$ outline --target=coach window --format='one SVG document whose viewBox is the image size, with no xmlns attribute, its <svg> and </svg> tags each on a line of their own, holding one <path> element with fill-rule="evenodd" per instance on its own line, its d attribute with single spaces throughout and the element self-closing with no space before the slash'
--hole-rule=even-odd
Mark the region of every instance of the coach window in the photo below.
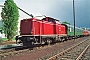
<svg viewBox="0 0 90 60">
<path fill-rule="evenodd" d="M 70 32 L 72 32 L 72 29 L 70 27 Z"/>
</svg>

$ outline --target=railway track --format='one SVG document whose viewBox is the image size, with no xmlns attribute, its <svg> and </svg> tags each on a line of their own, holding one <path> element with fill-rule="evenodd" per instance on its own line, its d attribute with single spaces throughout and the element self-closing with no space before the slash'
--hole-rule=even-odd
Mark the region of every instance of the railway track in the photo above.
<svg viewBox="0 0 90 60">
<path fill-rule="evenodd" d="M 18 55 L 25 53 L 26 53 L 39 49 L 44 49 L 48 47 L 48 46 L 51 47 L 48 45 L 44 45 L 38 46 L 40 45 L 34 45 L 36 46 L 32 49 L 25 47 L 22 46 L 18 47 L 8 48 L 10 49 L 6 48 L 4 49 L 6 50 L 0 50 L 0 60 L 2 60 L 7 57 Z"/>
<path fill-rule="evenodd" d="M 36 47 L 32 49 L 26 47 L 20 47 L 20 48 L 19 47 L 18 48 L 17 47 L 16 48 L 6 49 L 6 50 L 0 50 L 0 60 L 2 60 L 7 57 L 6 57 L 15 56 L 15 55 L 19 55 L 24 53 L 27 53 L 42 48 L 40 45 L 39 47 Z M 45 48 L 43 47 L 43 48 Z M 46 47 L 46 46 L 45 46 Z"/>
<path fill-rule="evenodd" d="M 18 50 L 14 48 L 5 50 L 0 50 L 0 60 L 4 60 L 3 59 L 8 57 L 21 55 L 25 53 L 25 54 L 30 52 L 33 51 L 33 52 L 37 50 L 43 50 L 50 47 L 54 47 L 56 45 L 61 45 L 59 44 L 63 45 L 61 43 L 57 43 L 53 45 L 48 46 L 50 45 L 38 46 L 34 48 L 32 49 L 34 50 L 31 50 L 28 48 Z M 83 38 L 79 38 L 82 39 L 87 39 L 85 37 Z M 73 41 L 72 40 L 68 40 L 69 43 L 69 41 Z M 65 44 L 67 41 L 64 42 Z M 63 43 L 63 42 L 62 42 L 62 43 Z"/>
<path fill-rule="evenodd" d="M 90 44 L 89 46 L 86 50 L 84 54 L 84 55 L 81 56 L 81 59 L 84 60 L 90 60 Z"/>
<path fill-rule="evenodd" d="M 78 57 L 76 60 L 78 60 L 82 59 L 83 55 L 85 55 L 86 52 L 90 46 L 90 44 L 88 45 L 87 45 L 85 49 L 83 51 Z M 87 57 L 86 59 L 88 59 Z M 89 54 L 89 56 L 90 56 L 90 55 Z"/>
<path fill-rule="evenodd" d="M 10 56 L 12 56 L 17 55 L 24 52 L 31 51 L 29 49 L 23 48 L 16 48 L 18 49 L 14 48 L 10 48 L 12 49 L 0 50 L 0 60 L 4 60 L 2 59 Z"/>
<path fill-rule="evenodd" d="M 90 49 L 90 39 L 88 39 L 90 38 L 86 39 L 83 41 L 65 50 L 64 50 L 61 52 L 57 54 L 52 57 L 51 57 L 48 59 L 45 60 L 79 60 L 83 58 L 83 59 L 86 59 L 82 57 L 84 56 L 82 55 L 85 55 L 85 51 L 86 53 L 89 47 Z M 90 58 L 90 52 L 88 51 L 89 52 L 88 55 Z"/>
</svg>

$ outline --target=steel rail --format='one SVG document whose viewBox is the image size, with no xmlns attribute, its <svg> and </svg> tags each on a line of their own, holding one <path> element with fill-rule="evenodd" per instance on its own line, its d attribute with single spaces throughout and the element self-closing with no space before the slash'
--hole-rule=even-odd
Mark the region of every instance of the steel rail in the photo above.
<svg viewBox="0 0 90 60">
<path fill-rule="evenodd" d="M 90 44 L 83 50 L 83 51 L 78 57 L 76 60 L 80 60 L 81 58 L 87 50 L 89 48 Z"/>
<path fill-rule="evenodd" d="M 90 38 L 86 39 L 83 41 L 67 49 L 61 52 L 60 53 L 53 56 L 48 59 L 45 60 L 54 60 L 58 57 L 65 54 L 66 53 L 70 51 L 74 48 L 81 44 L 89 39 Z"/>
</svg>

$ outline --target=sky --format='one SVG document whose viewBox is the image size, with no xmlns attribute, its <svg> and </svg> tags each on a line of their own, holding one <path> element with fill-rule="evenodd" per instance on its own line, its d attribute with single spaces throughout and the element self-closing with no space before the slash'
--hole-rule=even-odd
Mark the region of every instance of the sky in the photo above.
<svg viewBox="0 0 90 60">
<path fill-rule="evenodd" d="M 74 22 L 73 21 L 73 0 L 14 0 L 14 1 L 17 5 L 19 7 L 24 10 L 30 14 L 33 14 L 35 16 L 40 15 L 44 15 L 55 18 L 56 19 L 60 20 L 60 22 L 62 22 L 66 21 L 70 23 L 72 26 Z M 83 27 L 90 28 L 90 3 L 89 5 L 90 1 L 90 0 L 74 0 L 75 2 L 75 16 L 76 26 L 79 27 Z M 20 11 L 19 10 L 20 15 L 19 13 L 20 17 L 19 20 L 27 18 L 30 18 L 30 16 L 29 16 L 24 13 Z M 0 0 L 1 5 L 5 0 Z M 0 10 L 1 12 L 1 7 Z"/>
</svg>

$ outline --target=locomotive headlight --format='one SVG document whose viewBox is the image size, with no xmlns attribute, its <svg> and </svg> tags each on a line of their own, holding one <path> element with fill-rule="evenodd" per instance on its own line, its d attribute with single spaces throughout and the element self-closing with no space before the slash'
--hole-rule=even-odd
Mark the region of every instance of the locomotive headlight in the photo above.
<svg viewBox="0 0 90 60">
<path fill-rule="evenodd" d="M 31 34 L 33 34 L 33 28 L 31 31 Z"/>
<path fill-rule="evenodd" d="M 32 30 L 31 33 L 32 35 Z"/>
<path fill-rule="evenodd" d="M 31 31 L 31 34 L 33 34 L 33 31 Z"/>
<path fill-rule="evenodd" d="M 19 31 L 19 34 L 21 34 L 21 31 Z"/>
</svg>

